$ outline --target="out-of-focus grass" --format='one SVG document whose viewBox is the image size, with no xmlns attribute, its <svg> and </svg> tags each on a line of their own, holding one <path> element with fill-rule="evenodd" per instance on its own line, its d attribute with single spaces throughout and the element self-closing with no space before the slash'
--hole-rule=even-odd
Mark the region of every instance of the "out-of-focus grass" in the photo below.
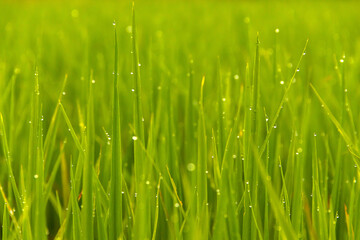
<svg viewBox="0 0 360 240">
<path fill-rule="evenodd" d="M 356 2 L 304 2 L 298 3 L 268 2 L 138 1 L 133 15 L 131 2 L 100 2 L 48 3 L 44 2 L 0 3 L 0 142 L 1 146 L 0 163 L 2 239 L 80 239 L 84 238 L 119 239 L 272 239 L 277 238 L 330 239 L 341 238 L 355 239 L 360 235 L 358 171 L 359 153 L 358 131 L 360 112 L 357 106 L 360 96 L 359 83 L 360 35 L 358 15 L 360 4 Z M 114 25 L 116 33 L 114 46 Z"/>
</svg>

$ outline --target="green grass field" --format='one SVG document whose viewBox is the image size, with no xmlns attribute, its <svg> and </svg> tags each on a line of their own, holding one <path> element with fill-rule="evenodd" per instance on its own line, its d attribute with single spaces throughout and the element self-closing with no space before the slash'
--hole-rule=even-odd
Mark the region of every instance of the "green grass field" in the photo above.
<svg viewBox="0 0 360 240">
<path fill-rule="evenodd" d="M 144 1 L 137 1 L 134 8 L 131 1 L 90 1 L 60 2 L 28 1 L 0 1 L 0 205 L 1 239 L 207 239 L 360 239 L 360 187 L 359 183 L 360 147 L 358 132 L 360 125 L 360 17 L 360 2 L 350 1 L 285 2 L 281 1 Z"/>
</svg>

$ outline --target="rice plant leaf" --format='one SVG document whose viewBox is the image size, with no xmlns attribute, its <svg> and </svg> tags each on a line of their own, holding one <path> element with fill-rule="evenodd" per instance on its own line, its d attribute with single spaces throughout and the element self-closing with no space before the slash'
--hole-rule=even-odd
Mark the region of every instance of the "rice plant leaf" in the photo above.
<svg viewBox="0 0 360 240">
<path fill-rule="evenodd" d="M 111 174 L 111 180 L 110 201 L 109 224 L 109 239 L 117 239 L 122 237 L 122 167 L 121 144 L 120 117 L 119 97 L 118 90 L 118 52 L 117 39 L 116 26 L 114 21 L 114 45 L 115 43 L 114 52 L 114 68 L 113 91 L 112 128 L 113 135 L 112 138 L 112 151 Z"/>
</svg>

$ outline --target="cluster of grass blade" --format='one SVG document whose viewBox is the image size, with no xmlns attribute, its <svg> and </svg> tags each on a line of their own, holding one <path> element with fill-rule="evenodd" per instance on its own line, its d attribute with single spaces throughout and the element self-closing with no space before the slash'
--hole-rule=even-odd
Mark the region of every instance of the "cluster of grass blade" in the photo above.
<svg viewBox="0 0 360 240">
<path fill-rule="evenodd" d="M 81 73 L 80 82 L 70 82 L 71 72 L 66 74 L 60 89 L 50 91 L 41 69 L 46 65 L 35 66 L 31 90 L 28 84 L 21 85 L 22 74 L 17 67 L 8 75 L 0 75 L 0 126 L 1 161 L 0 178 L 2 226 L 1 239 L 258 239 L 357 239 L 360 235 L 358 170 L 360 156 L 357 132 L 360 111 L 350 105 L 360 98 L 350 86 L 356 86 L 356 72 L 346 69 L 347 63 L 344 56 L 325 69 L 335 76 L 334 85 L 338 87 L 336 94 L 327 92 L 319 81 L 312 78 L 311 64 L 314 47 L 306 40 L 303 50 L 294 46 L 291 58 L 297 65 L 283 62 L 278 28 L 272 34 L 271 51 L 264 47 L 258 32 L 255 45 L 248 41 L 241 47 L 249 56 L 244 61 L 227 55 L 211 59 L 213 65 L 202 72 L 200 56 L 188 56 L 188 49 L 180 48 L 170 49 L 182 41 L 163 43 L 162 32 L 158 31 L 153 39 L 137 29 L 133 3 L 131 24 L 127 24 L 126 30 L 130 37 L 120 33 L 117 22 L 113 22 L 113 43 L 109 59 L 99 53 L 96 57 L 99 64 L 94 70 L 89 61 L 78 67 Z M 112 62 L 112 79 L 107 78 L 109 69 L 103 65 Z M 250 36 L 249 19 L 245 18 L 246 36 Z M 92 55 L 91 47 L 86 46 L 86 54 Z M 90 32 L 85 45 L 95 36 Z M 71 13 L 74 19 L 79 13 L 73 10 Z M 124 44 L 125 36 L 130 38 L 129 44 Z M 148 39 L 148 49 L 141 48 Z M 52 109 L 49 105 L 51 101 L 56 102 Z M 204 35 L 192 37 L 199 39 Z"/>
</svg>

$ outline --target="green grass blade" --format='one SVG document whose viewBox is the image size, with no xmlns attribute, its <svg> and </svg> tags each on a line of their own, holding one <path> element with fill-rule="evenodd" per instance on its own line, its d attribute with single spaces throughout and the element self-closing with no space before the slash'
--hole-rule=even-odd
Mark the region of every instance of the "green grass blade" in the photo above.
<svg viewBox="0 0 360 240">
<path fill-rule="evenodd" d="M 96 193 L 96 199 L 95 203 L 96 211 L 96 219 L 97 227 L 98 239 L 102 239 L 107 240 L 108 238 L 106 232 L 106 226 L 107 220 L 106 222 L 106 217 L 102 210 L 100 201 L 98 200 L 96 200 L 100 198 L 100 190 L 101 189 L 97 188 Z"/>
<path fill-rule="evenodd" d="M 122 168 L 121 143 L 120 118 L 120 112 L 118 90 L 118 54 L 117 39 L 116 26 L 114 21 L 114 42 L 115 46 L 114 65 L 113 96 L 112 125 L 113 132 L 112 141 L 112 152 L 111 175 L 110 205 L 109 220 L 109 239 L 118 239 L 122 234 Z"/>
<path fill-rule="evenodd" d="M 80 142 L 76 134 L 69 118 L 62 104 L 60 103 L 59 102 L 60 108 L 61 110 L 70 133 L 80 153 L 80 154 L 84 155 L 85 153 L 85 151 Z"/>
<path fill-rule="evenodd" d="M 52 163 L 51 159 L 52 159 L 53 154 L 55 145 L 56 138 L 56 134 L 59 126 L 59 110 L 60 106 L 61 105 L 57 104 L 51 118 L 50 124 L 47 131 L 44 142 L 44 152 L 45 164 L 45 168 L 44 172 L 46 177 L 48 174 L 49 169 Z M 65 88 L 67 81 L 68 76 L 66 74 L 60 92 L 58 99 L 58 103 L 60 103 L 65 93 Z"/>
<path fill-rule="evenodd" d="M 38 142 L 36 145 L 36 151 L 37 153 L 36 158 L 34 179 L 35 181 L 35 217 L 34 226 L 35 224 L 34 233 L 34 239 L 44 239 L 46 235 L 45 209 L 44 206 L 44 163 L 43 140 L 42 135 L 43 137 L 42 114 L 42 108 L 40 105 L 39 115 L 37 119 L 33 124 L 38 124 L 36 136 Z"/>
<path fill-rule="evenodd" d="M 93 224 L 93 200 L 94 196 L 93 191 L 93 170 L 94 166 L 95 144 L 95 134 L 94 115 L 93 92 L 93 86 L 92 73 L 89 82 L 90 86 L 87 110 L 86 143 L 86 153 L 84 161 L 83 174 L 83 189 L 82 200 L 83 198 L 82 220 L 84 236 L 85 239 L 93 239 L 94 235 Z"/>
<path fill-rule="evenodd" d="M 4 240 L 8 240 L 8 224 L 9 226 L 8 220 L 8 216 L 7 211 L 6 204 L 4 204 L 3 216 L 2 223 L 2 239 Z"/>
<path fill-rule="evenodd" d="M 208 229 L 208 210 L 207 203 L 208 199 L 207 194 L 207 177 L 206 173 L 207 169 L 207 142 L 205 121 L 204 110 L 204 99 L 203 95 L 204 89 L 205 77 L 203 77 L 201 83 L 201 90 L 199 104 L 200 108 L 199 109 L 198 132 L 198 157 L 196 169 L 197 173 L 197 217 L 198 221 L 197 223 L 199 228 L 199 232 L 202 239 L 207 239 Z"/>
<path fill-rule="evenodd" d="M 21 212 L 24 206 L 23 207 L 23 202 L 24 200 L 20 195 L 16 182 L 13 172 L 12 165 L 12 159 L 10 150 L 8 146 L 4 122 L 2 114 L 0 112 L 0 132 L 2 143 L 3 149 L 3 153 L 5 157 L 6 161 L 7 169 L 11 186 L 15 196 L 16 205 L 20 212 Z"/>
<path fill-rule="evenodd" d="M 46 184 L 44 191 L 44 196 L 45 202 L 47 202 L 51 192 L 53 185 L 55 181 L 58 170 L 61 162 L 61 158 L 64 153 L 64 148 L 66 144 L 66 141 L 64 141 L 60 149 L 60 153 L 58 157 L 53 166 L 53 168 L 51 171 L 50 176 Z"/>
<path fill-rule="evenodd" d="M 220 164 L 222 164 L 223 154 L 224 156 L 225 140 L 225 127 L 224 123 L 225 119 L 224 105 L 224 101 L 226 101 L 226 99 L 223 95 L 223 81 L 222 81 L 220 61 L 219 56 L 218 58 L 217 67 L 217 71 L 218 91 L 218 155 L 220 158 Z"/>
<path fill-rule="evenodd" d="M 353 143 L 351 139 L 347 134 L 339 122 L 332 113 L 329 108 L 319 94 L 313 85 L 310 82 L 310 86 L 315 94 L 319 101 L 322 105 L 324 109 L 331 121 L 337 129 L 338 133 L 339 132 L 343 139 L 346 144 L 348 151 L 356 158 L 352 158 L 359 167 L 359 161 L 360 157 L 358 153 L 358 151 L 356 147 Z"/>
<path fill-rule="evenodd" d="M 133 1 L 132 16 L 132 32 L 131 30 L 133 63 L 132 63 L 134 86 L 134 124 L 135 136 L 133 137 L 134 143 L 134 166 L 135 170 L 136 192 L 137 197 L 136 200 L 134 234 L 134 239 L 143 239 L 150 238 L 151 234 L 150 229 L 151 226 L 150 221 L 150 217 L 148 195 L 148 186 L 144 183 L 147 181 L 149 168 L 145 167 L 148 165 L 145 159 L 143 150 L 141 147 L 141 143 L 145 143 L 144 132 L 144 125 L 142 109 L 142 100 L 140 70 L 140 66 L 137 46 L 136 37 L 135 10 L 134 3 Z"/>
<path fill-rule="evenodd" d="M 156 207 L 155 211 L 154 222 L 154 228 L 152 236 L 152 240 L 155 240 L 156 238 L 157 229 L 158 225 L 159 213 L 159 202 L 160 194 L 159 196 L 160 192 L 160 185 L 162 177 L 160 177 L 157 185 L 156 203 L 155 207 Z"/>
<path fill-rule="evenodd" d="M 83 229 L 88 230 L 81 227 L 80 210 L 78 205 L 76 189 L 75 185 L 75 181 L 73 167 L 72 160 L 71 162 L 70 170 L 71 186 L 71 191 L 70 196 L 71 200 L 72 222 L 72 236 L 74 240 L 78 240 L 83 239 L 84 234 L 83 233 Z"/>
</svg>

